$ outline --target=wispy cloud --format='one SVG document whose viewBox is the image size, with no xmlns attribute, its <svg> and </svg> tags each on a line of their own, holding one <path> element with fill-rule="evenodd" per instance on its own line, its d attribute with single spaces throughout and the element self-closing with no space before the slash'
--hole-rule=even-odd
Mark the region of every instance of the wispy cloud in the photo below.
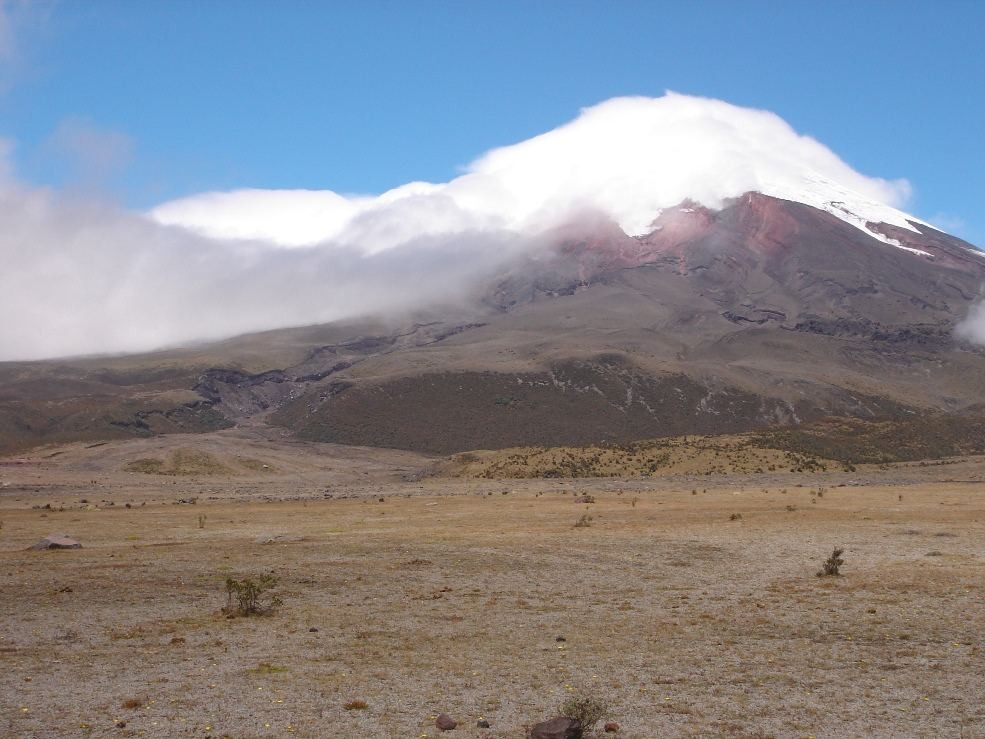
<svg viewBox="0 0 985 739">
<path fill-rule="evenodd" d="M 977 302 L 970 307 L 968 315 L 958 324 L 955 330 L 955 335 L 958 337 L 979 345 L 985 345 L 985 298 Z"/>
<path fill-rule="evenodd" d="M 124 132 L 102 127 L 85 118 L 71 117 L 62 120 L 42 145 L 42 151 L 47 156 L 58 160 L 66 170 L 68 182 L 89 186 L 102 186 L 111 177 L 122 172 L 131 161 L 135 142 Z"/>
<path fill-rule="evenodd" d="M 965 220 L 961 217 L 956 215 L 944 212 L 938 212 L 928 218 L 929 223 L 939 229 L 951 233 L 959 233 L 964 230 L 967 224 Z"/>
<path fill-rule="evenodd" d="M 90 353 L 138 351 L 278 327 L 331 321 L 354 316 L 394 314 L 428 304 L 462 302 L 479 279 L 528 245 L 515 236 L 501 233 L 461 233 L 457 237 L 408 242 L 381 255 L 368 255 L 348 247 L 283 250 L 262 242 L 217 240 L 159 224 L 106 203 L 18 187 L 7 187 L 0 195 L 0 308 L 9 319 L 0 323 L 0 359 L 24 359 Z"/>
<path fill-rule="evenodd" d="M 0 0 L 0 93 L 6 92 L 14 83 L 25 64 L 26 47 L 21 37 L 31 34 L 38 29 L 44 27 L 50 17 L 56 0 Z"/>
<path fill-rule="evenodd" d="M 0 0 L 0 60 L 6 61 L 13 57 L 15 46 L 15 38 L 12 26 L 11 12 L 10 8 L 11 4 L 9 0 Z"/>
</svg>

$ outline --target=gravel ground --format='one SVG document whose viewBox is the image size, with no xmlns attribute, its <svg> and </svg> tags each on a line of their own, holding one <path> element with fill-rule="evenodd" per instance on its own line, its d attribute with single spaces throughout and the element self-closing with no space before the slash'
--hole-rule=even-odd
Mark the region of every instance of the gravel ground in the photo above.
<svg viewBox="0 0 985 739">
<path fill-rule="evenodd" d="M 348 480 L 335 480 L 332 499 L 276 500 L 294 494 L 285 475 L 221 483 L 229 494 L 192 505 L 174 502 L 216 482 L 192 477 L 166 480 L 93 468 L 88 500 L 143 501 L 146 505 L 82 503 L 65 467 L 5 469 L 0 508 L 0 736 L 436 737 L 435 715 L 446 711 L 460 723 L 447 737 L 521 737 L 532 722 L 551 717 L 565 697 L 582 693 L 604 698 L 621 737 L 985 737 L 985 654 L 985 484 L 966 481 L 909 480 L 893 469 L 883 485 L 875 472 L 853 486 L 818 488 L 818 477 L 787 478 L 785 489 L 716 476 L 692 493 L 692 481 L 403 481 L 382 467 L 359 483 L 352 460 Z M 250 576 L 275 572 L 283 604 L 268 616 L 229 619 L 223 614 L 225 578 Z M 30 552 L 24 549 L 49 533 L 63 531 L 83 541 L 81 550 Z M 843 577 L 821 579 L 814 574 L 834 546 L 845 547 Z M 574 492 L 592 491 L 595 504 L 574 503 Z M 961 479 L 980 474 L 981 463 L 968 462 Z M 585 513 L 593 518 L 586 528 L 572 525 Z M 351 701 L 365 701 L 366 709 L 345 710 Z M 114 484 L 112 495 L 90 495 Z M 954 466 L 935 470 L 952 477 Z"/>
</svg>

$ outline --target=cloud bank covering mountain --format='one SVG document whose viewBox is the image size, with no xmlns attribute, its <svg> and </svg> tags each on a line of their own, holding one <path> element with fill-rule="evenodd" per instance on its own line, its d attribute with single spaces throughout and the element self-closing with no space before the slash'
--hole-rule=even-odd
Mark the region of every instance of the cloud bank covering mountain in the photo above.
<svg viewBox="0 0 985 739">
<path fill-rule="evenodd" d="M 903 208 L 912 188 L 905 180 L 887 180 L 861 175 L 815 139 L 798 134 L 778 116 L 717 101 L 670 93 L 660 98 L 616 98 L 585 110 L 574 121 L 532 139 L 485 153 L 447 184 L 413 182 L 380 195 L 342 195 L 331 191 L 249 190 L 193 195 L 138 214 L 105 202 L 30 187 L 16 180 L 3 160 L 0 188 L 0 305 L 8 318 L 0 327 L 0 359 L 26 359 L 79 354 L 141 351 L 246 332 L 406 310 L 438 302 L 466 301 L 475 285 L 515 257 L 543 247 L 550 230 L 586 212 L 604 215 L 630 235 L 645 234 L 661 211 L 689 199 L 713 209 L 750 190 L 820 207 L 892 246 L 899 243 L 866 228 L 866 222 L 883 222 L 913 230 Z M 968 339 L 985 337 L 985 317 L 979 309 L 966 323 Z"/>
</svg>

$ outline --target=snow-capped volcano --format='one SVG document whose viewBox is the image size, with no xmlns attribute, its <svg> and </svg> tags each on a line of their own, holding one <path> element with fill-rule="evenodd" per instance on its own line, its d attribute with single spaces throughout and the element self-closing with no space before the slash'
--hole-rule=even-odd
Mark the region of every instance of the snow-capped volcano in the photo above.
<svg viewBox="0 0 985 739">
<path fill-rule="evenodd" d="M 933 300 L 950 308 L 934 318 L 985 343 L 981 319 L 963 323 L 980 291 L 984 253 L 904 213 L 910 184 L 860 174 L 817 140 L 798 132 L 773 113 L 672 93 L 659 98 L 616 98 L 584 110 L 577 118 L 541 135 L 484 153 L 447 183 L 412 182 L 377 195 L 343 195 L 332 191 L 242 190 L 194 195 L 140 214 L 8 180 L 0 183 L 0 258 L 15 269 L 0 270 L 0 291 L 4 312 L 21 318 L 0 325 L 0 359 L 23 359 L 98 352 L 132 352 L 223 338 L 250 332 L 376 316 L 399 316 L 438 305 L 475 303 L 503 273 L 531 286 L 540 281 L 567 290 L 567 280 L 674 258 L 683 265 L 700 264 L 714 246 L 739 244 L 730 256 L 741 261 L 749 248 L 766 260 L 760 267 L 775 271 L 775 257 L 824 255 L 830 264 L 812 260 L 815 274 L 860 260 L 859 269 L 886 271 L 878 256 L 966 272 L 959 294 Z M 554 269 L 522 275 L 525 264 Z M 36 299 L 41 284 L 46 300 Z"/>
<path fill-rule="evenodd" d="M 985 273 L 983 252 L 902 212 L 910 185 L 860 175 L 826 148 L 769 113 L 673 94 L 657 99 L 619 98 L 585 110 L 575 121 L 535 138 L 487 153 L 447 184 L 412 183 L 377 196 L 344 196 L 333 192 L 253 191 L 208 194 L 166 204 L 150 216 L 70 210 L 46 193 L 0 189 L 1 244 L 21 271 L 0 272 L 0 290 L 9 313 L 22 317 L 0 327 L 0 350 L 15 358 L 52 356 L 53 352 L 131 351 L 241 335 L 207 347 L 137 358 L 133 377 L 96 361 L 45 363 L 49 385 L 9 368 L 6 400 L 0 396 L 0 435 L 16 443 L 204 429 L 241 422 L 278 424 L 308 439 L 439 452 L 495 447 L 632 441 L 670 434 L 715 434 L 806 422 L 832 416 L 885 420 L 976 409 L 985 390 L 985 317 L 979 301 Z M 60 284 L 36 301 L 31 273 Z M 72 396 L 56 417 L 49 412 L 51 388 Z"/>
<path fill-rule="evenodd" d="M 774 113 L 735 106 L 721 101 L 669 93 L 659 98 L 615 98 L 584 110 L 576 119 L 542 135 L 488 152 L 469 165 L 463 175 L 443 184 L 413 182 L 377 196 L 346 196 L 330 191 L 279 191 L 245 190 L 197 195 L 161 205 L 150 213 L 160 223 L 183 226 L 214 237 L 270 240 L 284 246 L 303 246 L 326 242 L 355 246 L 371 254 L 421 238 L 492 229 L 531 233 L 554 227 L 583 210 L 598 210 L 614 220 L 628 235 L 644 235 L 662 210 L 690 200 L 717 211 L 727 201 L 752 191 L 810 205 L 827 211 L 887 244 L 900 245 L 866 224 L 884 223 L 912 230 L 915 218 L 901 211 L 911 189 L 906 180 L 888 180 L 861 175 L 815 139 L 798 133 Z"/>
</svg>

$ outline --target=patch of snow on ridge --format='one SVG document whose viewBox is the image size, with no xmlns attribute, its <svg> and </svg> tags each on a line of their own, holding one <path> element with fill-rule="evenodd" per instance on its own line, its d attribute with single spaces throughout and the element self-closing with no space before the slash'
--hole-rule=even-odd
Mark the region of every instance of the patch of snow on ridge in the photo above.
<svg viewBox="0 0 985 739">
<path fill-rule="evenodd" d="M 895 208 L 867 197 L 817 174 L 811 174 L 804 177 L 802 186 L 776 181 L 766 183 L 761 190 L 763 194 L 805 204 L 825 211 L 887 245 L 922 256 L 934 256 L 928 252 L 905 246 L 896 239 L 891 238 L 869 227 L 870 223 L 884 223 L 920 233 L 910 222 L 925 223 L 920 220 Z"/>
</svg>

